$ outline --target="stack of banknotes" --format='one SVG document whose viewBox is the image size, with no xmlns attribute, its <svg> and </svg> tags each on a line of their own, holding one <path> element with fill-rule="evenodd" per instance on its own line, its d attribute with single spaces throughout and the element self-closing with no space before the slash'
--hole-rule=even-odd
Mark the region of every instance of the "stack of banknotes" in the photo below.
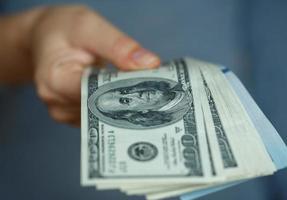
<svg viewBox="0 0 287 200">
<path fill-rule="evenodd" d="M 221 66 L 190 58 L 184 58 L 163 64 L 160 68 L 141 71 L 123 72 L 105 69 L 99 70 L 92 68 L 87 69 L 82 77 L 81 156 L 81 181 L 83 186 L 96 186 L 98 190 L 118 189 L 129 195 L 145 195 L 148 200 L 162 199 L 185 194 L 182 198 L 192 199 L 255 177 L 270 175 L 287 165 L 287 151 L 286 146 L 276 131 L 254 102 L 244 87 L 232 72 Z"/>
</svg>

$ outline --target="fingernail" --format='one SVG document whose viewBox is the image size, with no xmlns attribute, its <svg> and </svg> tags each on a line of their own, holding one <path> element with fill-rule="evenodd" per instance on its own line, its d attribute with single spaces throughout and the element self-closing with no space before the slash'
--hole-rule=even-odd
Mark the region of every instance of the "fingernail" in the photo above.
<svg viewBox="0 0 287 200">
<path fill-rule="evenodd" d="M 133 51 L 132 58 L 135 63 L 136 63 L 139 68 L 149 68 L 157 66 L 160 62 L 160 59 L 152 53 L 144 49 L 140 49 L 134 52 Z"/>
</svg>

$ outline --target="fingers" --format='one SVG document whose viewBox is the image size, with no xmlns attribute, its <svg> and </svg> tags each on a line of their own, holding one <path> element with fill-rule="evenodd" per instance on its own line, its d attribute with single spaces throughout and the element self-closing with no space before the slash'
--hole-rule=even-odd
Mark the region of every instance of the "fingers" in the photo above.
<svg viewBox="0 0 287 200">
<path fill-rule="evenodd" d="M 57 122 L 69 124 L 74 126 L 77 127 L 80 125 L 80 111 L 81 107 L 80 106 L 80 102 L 75 101 L 70 99 L 63 95 L 63 92 L 61 93 L 53 91 L 49 89 L 44 86 L 40 87 L 42 88 L 38 88 L 38 94 L 42 101 L 47 105 L 50 116 Z"/>
<path fill-rule="evenodd" d="M 137 42 L 123 33 L 107 21 L 102 17 L 92 11 L 82 11 L 81 15 L 79 15 L 75 22 L 80 25 L 79 29 L 82 31 L 78 32 L 75 32 L 76 36 L 72 37 L 78 39 L 72 41 L 76 46 L 80 46 L 93 52 L 94 54 L 99 55 L 109 60 L 121 69 L 126 70 L 136 69 L 151 68 L 158 66 L 160 64 L 160 60 L 158 56 L 151 52 L 145 49 Z"/>
<path fill-rule="evenodd" d="M 80 102 L 78 102 L 72 101 L 59 93 L 57 93 L 48 89 L 43 88 L 40 90 L 38 90 L 39 96 L 47 106 L 50 115 L 55 121 L 72 125 L 76 127 L 80 126 L 80 113 L 81 111 Z"/>
<path fill-rule="evenodd" d="M 53 105 L 48 108 L 49 113 L 52 118 L 56 121 L 62 123 L 64 123 L 72 125 L 76 127 L 79 127 L 80 123 L 80 109 L 79 105 L 73 105 L 66 107 L 62 105 L 57 106 Z"/>
<path fill-rule="evenodd" d="M 38 68 L 36 72 L 35 79 L 39 95 L 45 102 L 57 101 L 68 100 L 76 103 L 80 103 L 80 97 L 81 77 L 84 70 L 84 66 L 88 65 L 89 63 L 93 62 L 94 58 L 84 52 L 80 50 L 74 49 L 64 49 L 59 50 L 55 49 L 52 54 L 47 53 L 39 58 Z"/>
<path fill-rule="evenodd" d="M 60 122 L 72 124 L 79 124 L 79 119 L 80 97 L 81 77 L 85 67 L 100 59 L 110 61 L 123 70 L 150 68 L 157 66 L 160 62 L 160 58 L 153 53 L 143 48 L 140 44 L 123 33 L 116 28 L 99 15 L 85 7 L 77 7 L 62 7 L 48 10 L 41 18 L 33 31 L 32 38 L 32 52 L 35 63 L 35 72 L 34 76 L 39 96 L 48 106 L 49 112 L 54 119 Z M 77 107 L 77 109 L 72 108 L 70 105 Z"/>
</svg>

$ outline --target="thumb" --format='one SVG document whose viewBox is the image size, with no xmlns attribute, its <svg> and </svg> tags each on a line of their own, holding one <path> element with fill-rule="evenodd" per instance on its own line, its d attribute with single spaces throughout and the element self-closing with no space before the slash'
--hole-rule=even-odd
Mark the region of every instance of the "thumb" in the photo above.
<svg viewBox="0 0 287 200">
<path fill-rule="evenodd" d="M 118 67 L 123 70 L 142 69 L 147 68 L 151 68 L 155 67 L 160 64 L 160 60 L 158 56 L 151 52 L 145 49 L 137 42 L 119 30 L 103 18 L 96 13 L 91 11 L 82 16 L 79 23 L 77 24 L 81 24 L 78 30 L 80 31 L 75 32 L 76 36 L 72 37 L 72 44 L 79 46 L 89 51 L 94 54 L 110 61 Z"/>
</svg>

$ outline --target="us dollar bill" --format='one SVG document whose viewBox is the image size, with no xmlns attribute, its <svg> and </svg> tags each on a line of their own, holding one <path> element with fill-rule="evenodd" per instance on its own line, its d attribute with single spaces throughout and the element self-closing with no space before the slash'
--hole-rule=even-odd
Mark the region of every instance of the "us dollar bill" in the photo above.
<svg viewBox="0 0 287 200">
<path fill-rule="evenodd" d="M 164 67 L 156 70 L 142 71 L 130 73 L 121 73 L 105 71 L 98 72 L 93 70 L 87 71 L 83 79 L 83 90 L 82 101 L 83 111 L 82 132 L 82 183 L 89 185 L 94 184 L 98 190 L 118 189 L 129 195 L 145 195 L 147 199 L 160 199 L 192 192 L 188 198 L 193 198 L 216 191 L 220 188 L 237 184 L 247 179 L 259 176 L 271 174 L 281 165 L 281 158 L 276 156 L 281 153 L 284 158 L 286 147 L 284 143 L 280 143 L 281 139 L 274 128 L 262 113 L 244 87 L 232 72 L 224 67 L 203 61 L 189 58 L 185 58 L 164 65 Z M 91 96 L 104 86 L 110 85 L 108 90 L 122 87 L 119 81 L 129 81 L 134 78 L 138 80 L 155 78 L 155 80 L 168 79 L 181 84 L 180 88 L 189 96 L 190 106 L 194 113 L 188 118 L 189 122 L 185 122 L 188 111 L 172 123 L 164 122 L 152 124 L 134 124 L 127 126 L 127 124 L 137 120 L 133 119 L 128 122 L 116 124 L 94 113 L 92 105 L 96 105 L 100 111 L 117 109 L 116 103 L 110 104 L 111 99 L 118 97 L 118 102 L 131 105 L 130 100 L 119 99 L 119 95 L 131 98 L 135 91 L 126 88 L 122 93 L 105 96 L 104 103 L 97 103 L 97 98 Z M 175 135 L 180 136 L 175 139 L 182 150 L 180 156 L 184 158 L 189 155 L 185 149 L 193 146 L 185 145 L 192 141 L 183 136 L 188 133 L 185 123 L 192 122 L 196 132 L 191 131 L 191 136 L 197 136 L 195 141 L 199 144 L 194 147 L 199 147 L 200 168 L 203 173 L 199 176 L 186 170 L 179 171 L 186 164 L 179 163 L 170 170 L 166 168 L 166 162 L 162 162 L 167 156 L 174 158 L 172 143 L 164 142 L 164 134 L 169 133 L 168 137 L 174 140 Z M 108 168 L 111 158 L 117 161 L 128 160 L 128 169 L 124 173 L 116 171 L 109 171 L 105 174 L 104 167 Z M 120 143 L 108 143 L 109 126 L 113 126 L 116 140 Z M 128 147 L 140 142 L 151 143 L 155 148 L 151 150 L 141 145 L 133 150 Z M 158 107 L 157 111 L 166 111 L 174 106 L 169 106 L 169 100 Z M 110 153 L 109 148 L 110 144 L 114 145 L 117 153 Z M 178 132 L 178 123 L 183 122 L 180 128 L 184 127 L 184 133 Z M 151 109 L 146 102 L 148 102 L 147 97 L 145 102 L 141 102 L 142 107 Z M 141 111 L 138 106 L 134 106 L 133 110 Z M 279 151 L 274 151 L 274 147 L 278 147 Z M 92 79 L 95 84 L 88 84 Z M 119 134 L 125 138 L 118 139 Z M 112 87 L 110 83 L 118 83 Z M 145 94 L 138 94 L 139 98 Z M 171 101 L 175 98 L 166 98 Z M 153 160 L 158 166 L 154 166 Z M 161 167 L 161 173 L 157 167 Z M 129 133 L 127 138 L 125 132 Z M 93 75 L 96 78 L 90 79 Z M 156 161 L 158 157 L 160 162 Z"/>
<path fill-rule="evenodd" d="M 162 182 L 170 179 L 176 182 L 205 183 L 219 180 L 212 175 L 213 160 L 209 154 L 204 127 L 202 112 L 200 108 L 200 100 L 194 100 L 190 70 L 184 59 L 165 64 L 158 69 L 130 72 L 113 72 L 105 70 L 99 71 L 92 68 L 86 70 L 82 79 L 82 92 L 81 107 L 82 111 L 81 138 L 81 181 L 83 185 L 93 185 L 99 183 L 110 183 L 130 182 L 153 183 L 157 181 Z"/>
<path fill-rule="evenodd" d="M 224 168 L 230 168 L 237 167 L 238 165 L 236 160 L 231 146 L 224 127 L 223 126 L 221 121 L 221 117 L 219 115 L 214 99 L 210 90 L 202 73 L 201 74 L 201 75 L 205 89 L 206 96 L 208 101 L 209 107 L 211 114 L 214 126 L 214 130 L 216 134 L 217 139 L 221 154 L 221 156 Z"/>
<path fill-rule="evenodd" d="M 218 68 L 218 66 L 206 62 L 193 59 L 187 59 L 187 63 L 188 61 L 190 66 L 191 65 L 193 70 L 192 73 L 196 80 L 194 85 L 197 85 L 197 89 L 201 103 L 202 112 L 203 112 L 206 131 L 207 136 L 208 140 L 211 144 L 211 151 L 213 151 L 215 159 L 222 162 L 216 163 L 220 166 L 216 166 L 222 170 L 225 169 L 237 169 L 238 167 L 238 162 L 234 151 L 238 151 L 235 147 L 231 145 L 230 140 L 232 139 L 228 130 L 222 123 L 222 117 L 219 112 L 217 104 L 219 104 L 215 100 L 204 75 L 201 69 L 204 66 L 208 66 Z M 238 174 L 238 170 L 234 171 Z"/>
<path fill-rule="evenodd" d="M 224 76 L 220 68 L 209 65 L 202 65 L 200 69 L 210 106 L 211 94 L 212 96 L 212 101 L 215 102 L 217 112 L 216 112 L 220 119 L 220 123 L 224 130 L 225 135 L 228 134 L 228 144 L 231 148 L 233 155 L 231 157 L 231 151 L 225 152 L 224 161 L 224 170 L 230 172 L 231 179 L 243 177 L 248 178 L 264 175 L 272 174 L 275 168 L 271 159 L 257 131 L 238 97 Z M 235 158 L 236 164 L 232 162 L 232 158 Z M 224 142 L 225 146 L 224 149 L 228 147 L 226 142 Z M 215 112 L 211 110 L 214 119 Z M 265 164 L 265 167 L 258 167 Z M 221 134 L 223 133 L 221 128 Z"/>
</svg>

